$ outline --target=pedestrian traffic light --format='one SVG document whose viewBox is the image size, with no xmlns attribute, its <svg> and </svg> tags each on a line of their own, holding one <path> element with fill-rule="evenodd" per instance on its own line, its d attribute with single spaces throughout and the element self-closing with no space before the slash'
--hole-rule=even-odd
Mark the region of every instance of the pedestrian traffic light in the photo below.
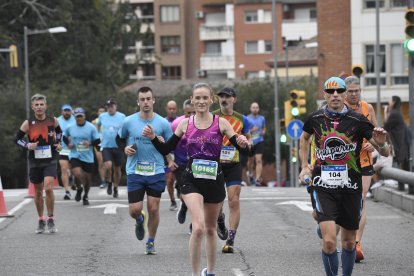
<svg viewBox="0 0 414 276">
<path fill-rule="evenodd" d="M 9 60 L 10 68 L 17 68 L 19 67 L 18 62 L 18 57 L 17 46 L 13 44 L 9 46 Z"/>
<path fill-rule="evenodd" d="M 292 157 L 291 162 L 296 163 L 297 161 L 297 150 L 294 146 L 291 150 L 291 153 Z"/>
<path fill-rule="evenodd" d="M 409 54 L 414 54 L 414 10 L 412 7 L 411 9 L 407 9 L 405 14 L 406 24 L 405 30 L 406 38 L 405 42 L 404 43 L 404 47 Z"/>
<path fill-rule="evenodd" d="M 357 64 L 352 66 L 352 74 L 357 77 L 360 78 L 363 74 L 364 72 L 363 65 Z"/>
</svg>

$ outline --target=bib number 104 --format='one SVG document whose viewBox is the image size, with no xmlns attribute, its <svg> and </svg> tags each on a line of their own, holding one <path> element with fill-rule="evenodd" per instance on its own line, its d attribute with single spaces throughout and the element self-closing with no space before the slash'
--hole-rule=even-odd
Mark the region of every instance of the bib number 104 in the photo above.
<svg viewBox="0 0 414 276">
<path fill-rule="evenodd" d="M 337 177 L 341 177 L 341 172 L 329 172 L 329 177 L 333 177 L 336 178 Z"/>
</svg>

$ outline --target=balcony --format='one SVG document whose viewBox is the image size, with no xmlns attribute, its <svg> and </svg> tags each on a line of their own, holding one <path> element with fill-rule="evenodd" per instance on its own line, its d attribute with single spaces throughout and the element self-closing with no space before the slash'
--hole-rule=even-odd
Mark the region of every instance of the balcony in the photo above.
<svg viewBox="0 0 414 276">
<path fill-rule="evenodd" d="M 219 5 L 232 4 L 233 2 L 233 0 L 201 0 L 201 4 L 204 5 Z"/>
<path fill-rule="evenodd" d="M 234 39 L 234 35 L 233 26 L 223 25 L 225 26 L 208 26 L 202 25 L 200 28 L 200 34 L 199 32 L 200 40 L 204 41 L 207 40 L 223 40 Z"/>
<path fill-rule="evenodd" d="M 235 68 L 235 57 L 233 56 L 229 56 L 213 55 L 203 54 L 203 55 L 200 59 L 200 69 L 203 70 L 234 70 Z"/>
<path fill-rule="evenodd" d="M 282 23 L 282 36 L 287 38 L 285 39 L 290 40 L 307 40 L 317 35 L 317 22 L 311 20 L 307 21 L 289 20 L 284 20 Z"/>
</svg>

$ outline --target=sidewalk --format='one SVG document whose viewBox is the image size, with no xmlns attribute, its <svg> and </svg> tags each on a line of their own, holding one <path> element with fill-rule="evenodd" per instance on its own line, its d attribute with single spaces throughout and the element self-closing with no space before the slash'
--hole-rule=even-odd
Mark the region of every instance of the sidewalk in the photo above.
<svg viewBox="0 0 414 276">
<path fill-rule="evenodd" d="M 385 185 L 378 188 L 372 190 L 372 194 L 374 199 L 385 203 L 399 209 L 403 210 L 412 214 L 414 214 L 414 195 L 408 195 L 408 185 L 406 185 L 405 191 L 400 191 L 395 187 L 390 187 Z"/>
</svg>

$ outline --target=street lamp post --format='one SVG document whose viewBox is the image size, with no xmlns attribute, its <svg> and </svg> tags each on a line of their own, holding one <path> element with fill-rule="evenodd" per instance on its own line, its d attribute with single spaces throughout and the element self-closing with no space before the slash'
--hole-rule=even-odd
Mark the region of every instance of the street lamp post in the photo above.
<svg viewBox="0 0 414 276">
<path fill-rule="evenodd" d="M 279 111 L 278 92 L 277 69 L 277 42 L 276 31 L 277 27 L 276 6 L 276 0 L 272 0 L 272 24 L 273 45 L 272 50 L 273 50 L 274 78 L 274 95 L 275 101 L 274 114 L 275 138 L 275 161 L 276 177 L 277 185 L 281 188 L 281 173 L 280 166 L 281 162 L 280 157 L 281 159 L 280 148 L 280 134 Z"/>
<path fill-rule="evenodd" d="M 29 72 L 28 49 L 28 36 L 31 35 L 49 33 L 53 34 L 54 33 L 62 33 L 67 31 L 67 29 L 66 28 L 61 26 L 42 30 L 31 30 L 26 27 L 28 26 L 24 26 L 24 62 L 25 72 L 24 76 L 25 90 L 25 103 L 26 115 L 26 119 L 29 119 L 30 115 L 30 104 L 29 77 Z M 27 162 L 27 177 L 29 177 L 29 171 L 30 171 L 28 159 Z M 28 157 L 28 152 L 27 155 Z"/>
</svg>

